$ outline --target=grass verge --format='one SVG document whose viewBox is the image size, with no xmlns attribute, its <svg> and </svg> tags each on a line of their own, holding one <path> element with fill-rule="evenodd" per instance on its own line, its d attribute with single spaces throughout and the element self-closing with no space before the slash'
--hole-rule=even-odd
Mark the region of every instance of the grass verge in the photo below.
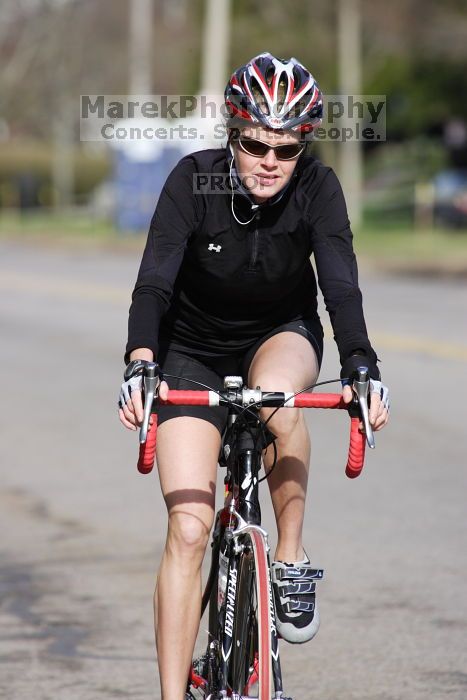
<svg viewBox="0 0 467 700">
<path fill-rule="evenodd" d="M 404 225 L 379 228 L 374 224 L 364 226 L 354 237 L 354 243 L 357 254 L 362 263 L 401 272 L 409 270 L 431 273 L 442 273 L 467 275 L 467 230 L 459 231 L 437 229 L 433 230 L 428 229 L 416 230 Z M 117 250 L 130 248 L 141 249 L 147 232 L 135 233 L 117 231 L 111 221 L 93 219 L 90 215 L 79 211 L 57 213 L 45 212 L 22 214 L 16 212 L 0 213 L 0 239 L 11 239 L 28 243 L 54 244 L 105 247 L 111 247 Z"/>
<path fill-rule="evenodd" d="M 118 231 L 113 223 L 109 220 L 95 218 L 79 210 L 56 212 L 44 211 L 23 213 L 17 212 L 9 212 L 5 213 L 0 211 L 0 240 L 12 240 L 29 244 L 73 246 L 81 247 L 130 248 L 140 248 L 147 235 L 147 231 L 138 233 Z"/>
<path fill-rule="evenodd" d="M 380 267 L 385 267 L 395 271 L 399 270 L 403 272 L 409 270 L 431 273 L 437 272 L 467 275 L 467 230 L 422 229 L 418 231 L 408 227 L 400 227 L 392 229 L 378 229 L 373 226 L 364 228 L 355 235 L 354 240 L 355 249 L 359 258 L 364 262 L 368 261 Z"/>
</svg>

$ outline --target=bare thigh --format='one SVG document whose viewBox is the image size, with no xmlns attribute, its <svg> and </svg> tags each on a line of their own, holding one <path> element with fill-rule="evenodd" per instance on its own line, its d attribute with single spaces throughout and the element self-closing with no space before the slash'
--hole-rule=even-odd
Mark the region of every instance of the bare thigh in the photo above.
<svg viewBox="0 0 467 700">
<path fill-rule="evenodd" d="M 251 363 L 249 374 L 249 386 L 258 386 L 267 391 L 286 391 L 295 392 L 315 383 L 319 372 L 319 366 L 315 351 L 307 339 L 297 333 L 283 332 L 272 337 L 260 346 Z M 269 427 L 276 436 L 276 444 L 280 469 L 273 470 L 268 481 L 272 494 L 281 492 L 286 500 L 293 500 L 299 498 L 304 502 L 307 484 L 310 452 L 309 436 L 302 410 L 290 408 L 274 409 L 263 408 L 260 415 L 264 419 L 269 419 Z M 283 489 L 285 483 L 293 484 L 293 489 L 298 489 L 298 493 L 290 493 Z M 270 467 L 272 452 L 265 454 L 265 463 Z M 275 503 L 277 514 L 282 511 L 283 504 Z"/>
<path fill-rule="evenodd" d="M 271 337 L 260 346 L 250 365 L 248 381 L 250 386 L 256 386 L 259 382 L 262 389 L 268 391 L 297 391 L 308 386 L 316 381 L 319 371 L 318 361 L 314 349 L 308 340 L 300 334 L 292 332 L 282 332 Z"/>
<path fill-rule="evenodd" d="M 196 531 L 204 530 L 209 534 L 213 518 L 215 498 L 216 472 L 221 438 L 219 432 L 211 423 L 199 418 L 183 416 L 165 421 L 158 429 L 157 444 L 157 463 L 161 487 L 169 516 L 169 520 L 175 516 L 189 516 L 188 519 L 193 521 L 193 526 Z"/>
</svg>

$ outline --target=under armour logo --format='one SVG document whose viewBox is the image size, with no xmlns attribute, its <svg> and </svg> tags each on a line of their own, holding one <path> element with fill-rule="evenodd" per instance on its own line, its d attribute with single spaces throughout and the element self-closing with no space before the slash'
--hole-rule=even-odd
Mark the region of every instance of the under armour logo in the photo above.
<svg viewBox="0 0 467 700">
<path fill-rule="evenodd" d="M 209 243 L 208 250 L 210 251 L 214 251 L 217 253 L 219 253 L 220 252 L 222 247 L 221 245 L 217 245 L 217 246 L 211 243 L 210 245 Z"/>
</svg>

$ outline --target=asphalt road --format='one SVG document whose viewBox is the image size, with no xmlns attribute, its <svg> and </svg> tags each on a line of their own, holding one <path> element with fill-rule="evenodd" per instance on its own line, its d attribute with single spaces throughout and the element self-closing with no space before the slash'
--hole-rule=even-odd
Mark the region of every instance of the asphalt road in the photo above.
<svg viewBox="0 0 467 700">
<path fill-rule="evenodd" d="M 0 696 L 10 700 L 113 700 L 120 698 L 147 700 L 159 697 L 152 628 L 152 588 L 165 534 L 165 514 L 155 474 L 144 478 L 135 472 L 136 438 L 117 423 L 115 404 L 121 373 L 128 303 L 139 260 L 135 253 L 30 247 L 4 242 L 0 243 L 0 349 L 2 398 L 0 435 Z M 314 563 L 325 568 L 327 578 L 319 587 L 322 627 L 314 642 L 300 647 L 282 646 L 287 692 L 297 700 L 465 700 L 467 696 L 467 589 L 466 446 L 467 291 L 465 282 L 386 277 L 367 271 L 361 277 L 368 325 L 382 361 L 382 373 L 392 392 L 392 423 L 377 439 L 377 450 L 369 455 L 363 476 L 352 482 L 343 475 L 348 427 L 345 416 L 325 412 L 310 417 L 315 454 L 304 538 Z M 338 375 L 336 351 L 329 338 L 322 379 Z M 265 524 L 272 530 L 270 509 L 265 507 Z"/>
</svg>

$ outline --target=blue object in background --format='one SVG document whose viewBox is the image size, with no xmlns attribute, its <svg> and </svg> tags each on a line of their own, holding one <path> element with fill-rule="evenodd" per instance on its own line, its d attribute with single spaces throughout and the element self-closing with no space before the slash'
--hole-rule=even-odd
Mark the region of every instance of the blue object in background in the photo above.
<svg viewBox="0 0 467 700">
<path fill-rule="evenodd" d="M 125 138 L 107 141 L 113 153 L 113 217 L 118 229 L 122 231 L 147 231 L 158 199 L 167 177 L 181 158 L 190 153 L 208 148 L 225 148 L 225 133 L 221 130 L 220 134 L 216 134 L 217 117 L 211 118 L 200 116 L 187 118 L 179 122 L 160 119 L 155 120 L 141 119 L 118 120 L 114 124 L 124 133 L 145 133 L 145 129 L 151 128 L 160 135 L 156 138 Z"/>
<path fill-rule="evenodd" d="M 435 191 L 434 204 L 435 223 L 455 228 L 465 228 L 467 225 L 467 169 L 452 169 L 443 171 L 435 176 L 433 183 Z"/>
<path fill-rule="evenodd" d="M 115 221 L 118 229 L 124 231 L 143 231 L 148 229 L 159 196 L 168 175 L 184 154 L 183 150 L 175 147 L 172 143 L 171 146 L 159 149 L 157 153 L 150 159 L 139 160 L 129 156 L 128 150 L 115 150 L 114 155 L 115 215 Z"/>
</svg>

